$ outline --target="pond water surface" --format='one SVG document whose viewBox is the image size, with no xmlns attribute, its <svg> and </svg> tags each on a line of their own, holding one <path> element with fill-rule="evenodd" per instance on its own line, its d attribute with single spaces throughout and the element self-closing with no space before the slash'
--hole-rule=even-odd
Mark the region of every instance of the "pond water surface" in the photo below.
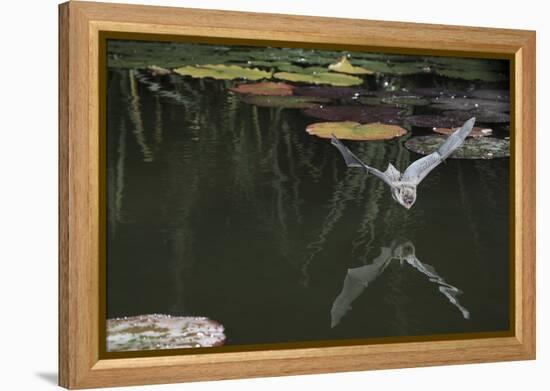
<svg viewBox="0 0 550 391">
<path fill-rule="evenodd" d="M 205 316 L 224 325 L 227 345 L 391 337 L 508 330 L 509 324 L 509 158 L 486 160 L 447 159 L 420 184 L 416 204 L 408 211 L 392 200 L 388 186 L 360 169 L 348 169 L 329 140 L 309 135 L 304 129 L 310 124 L 324 121 L 307 116 L 301 109 L 257 106 L 243 101 L 239 95 L 228 89 L 239 82 L 177 75 L 156 75 L 139 64 L 113 63 L 108 67 L 107 166 L 107 318 L 157 313 L 178 316 Z M 484 91 L 486 100 L 502 101 L 501 93 L 508 90 L 508 80 L 469 80 L 437 74 L 429 68 L 424 73 L 367 75 L 360 87 L 374 92 L 413 91 L 416 96 L 431 100 L 441 92 L 448 96 Z M 383 170 L 390 162 L 402 170 L 422 156 L 408 151 L 403 144 L 409 137 L 431 134 L 431 128 L 405 125 L 408 135 L 387 141 L 342 141 L 368 164 Z M 493 128 L 493 138 L 509 137 L 508 122 L 481 124 Z M 411 106 L 407 115 L 435 113 L 433 106 Z M 496 65 L 507 77 L 507 64 Z M 180 56 L 190 61 L 182 49 Z"/>
</svg>

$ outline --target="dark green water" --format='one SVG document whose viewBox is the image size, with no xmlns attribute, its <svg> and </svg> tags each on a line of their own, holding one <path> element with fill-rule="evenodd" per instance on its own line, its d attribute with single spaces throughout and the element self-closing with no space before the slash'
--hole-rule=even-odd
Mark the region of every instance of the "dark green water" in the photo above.
<svg viewBox="0 0 550 391">
<path fill-rule="evenodd" d="M 109 318 L 154 313 L 208 317 L 224 324 L 228 345 L 438 334 L 506 330 L 509 326 L 509 236 L 509 159 L 479 160 L 446 160 L 419 185 L 417 203 L 408 211 L 392 200 L 388 186 L 359 169 L 347 169 L 340 154 L 327 140 L 308 135 L 304 128 L 317 120 L 305 116 L 301 110 L 259 107 L 243 102 L 227 88 L 232 82 L 176 76 L 155 78 L 138 70 L 112 67 L 108 73 L 107 195 L 108 213 L 107 307 Z M 359 156 L 374 167 L 385 169 L 390 161 L 401 170 L 420 157 L 402 146 L 408 136 L 390 141 L 344 142 Z M 396 77 L 409 86 L 451 88 L 507 88 L 507 82 L 500 84 L 452 80 L 430 74 Z M 414 248 L 417 264 L 396 259 L 369 267 L 385 247 L 396 252 Z M 370 75 L 364 85 L 371 89 L 382 89 L 388 79 Z M 507 137 L 507 125 L 492 125 L 496 137 Z M 360 279 L 347 277 L 348 269 L 360 267 Z M 413 135 L 429 133 L 429 129 L 409 127 Z M 413 113 L 430 112 L 420 106 Z"/>
</svg>

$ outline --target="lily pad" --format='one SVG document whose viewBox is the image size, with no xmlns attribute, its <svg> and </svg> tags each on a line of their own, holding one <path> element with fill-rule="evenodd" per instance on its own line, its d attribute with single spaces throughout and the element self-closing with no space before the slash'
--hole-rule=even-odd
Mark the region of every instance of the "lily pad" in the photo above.
<svg viewBox="0 0 550 391">
<path fill-rule="evenodd" d="M 265 82 L 259 82 L 261 83 L 245 84 L 241 84 L 235 87 L 229 89 L 234 92 L 242 94 L 262 95 L 275 96 L 288 96 L 293 94 L 293 86 L 285 83 Z"/>
<path fill-rule="evenodd" d="M 431 69 L 428 69 L 426 63 L 422 61 L 397 61 L 380 59 L 382 60 L 366 60 L 354 59 L 354 63 L 355 63 L 372 71 L 378 73 L 394 75 L 408 75 L 431 72 Z"/>
<path fill-rule="evenodd" d="M 454 97 L 437 97 L 432 100 L 433 108 L 441 110 L 482 110 L 502 112 L 509 111 L 510 107 L 509 103 L 505 101 L 490 100 L 484 99 L 477 99 Z"/>
<path fill-rule="evenodd" d="M 428 105 L 430 102 L 426 99 L 424 99 L 418 96 L 411 95 L 407 96 L 406 95 L 402 96 L 393 96 L 382 98 L 382 103 L 395 105 L 400 106 L 421 106 Z"/>
<path fill-rule="evenodd" d="M 304 110 L 304 115 L 329 121 L 351 121 L 363 123 L 374 122 L 379 122 L 391 124 L 396 124 L 402 122 L 399 117 L 401 110 L 400 108 L 388 106 L 358 106 L 323 106 Z"/>
<path fill-rule="evenodd" d="M 274 107 L 298 109 L 317 108 L 323 103 L 330 101 L 327 99 L 315 97 L 297 96 L 278 96 L 256 95 L 243 95 L 240 99 L 246 103 L 262 107 Z"/>
<path fill-rule="evenodd" d="M 285 72 L 307 74 L 326 73 L 327 69 L 322 67 L 314 66 L 304 67 L 292 64 L 285 64 L 287 65 L 282 65 L 277 67 L 278 72 Z"/>
<path fill-rule="evenodd" d="M 350 87 L 321 86 L 320 86 L 295 86 L 294 89 L 294 94 L 299 95 L 317 97 L 327 98 L 332 99 L 355 98 L 365 95 L 369 93 L 366 89 Z"/>
<path fill-rule="evenodd" d="M 150 71 L 153 76 L 161 76 L 170 74 L 172 71 L 168 69 L 154 65 L 152 65 L 146 68 Z"/>
<path fill-rule="evenodd" d="M 470 93 L 471 96 L 475 98 L 491 100 L 505 101 L 509 101 L 509 91 L 503 90 L 497 90 L 483 89 L 481 90 L 475 90 Z"/>
<path fill-rule="evenodd" d="M 459 122 L 463 122 L 472 117 L 476 117 L 476 123 L 507 123 L 511 120 L 509 114 L 501 112 L 487 110 L 481 109 L 474 109 L 476 110 L 462 111 L 457 110 L 453 111 L 444 111 L 442 115 L 452 118 L 459 121 Z"/>
<path fill-rule="evenodd" d="M 169 315 L 151 314 L 131 317 L 107 319 L 107 351 L 128 351 L 160 349 L 171 349 L 205 347 L 222 346 L 225 340 L 224 327 L 219 323 L 204 317 L 173 317 Z"/>
<path fill-rule="evenodd" d="M 473 127 L 468 137 L 473 137 L 475 138 L 480 137 L 484 137 L 492 135 L 492 129 L 488 128 L 478 127 Z M 458 127 L 454 128 L 435 128 L 434 131 L 435 132 L 440 134 L 449 135 L 455 132 L 458 128 Z"/>
<path fill-rule="evenodd" d="M 308 126 L 305 130 L 311 135 L 323 138 L 330 138 L 332 134 L 333 134 L 340 139 L 355 140 L 386 140 L 402 136 L 408 132 L 399 126 L 379 123 L 375 123 L 361 124 L 357 122 L 349 121 L 344 121 L 342 122 L 329 122 L 315 123 Z"/>
<path fill-rule="evenodd" d="M 300 82 L 314 84 L 324 84 L 338 86 L 351 86 L 363 84 L 363 79 L 357 77 L 343 74 L 324 72 L 314 73 L 308 74 L 304 73 L 276 72 L 273 76 L 278 79 L 295 82 Z"/>
<path fill-rule="evenodd" d="M 463 159 L 489 159 L 505 157 L 509 157 L 510 151 L 510 147 L 509 140 L 485 137 L 479 138 L 469 138 L 465 140 L 463 144 L 452 153 L 448 158 Z M 430 135 L 411 138 L 405 142 L 405 147 L 411 151 L 424 155 L 427 155 L 435 151 L 447 138 L 440 135 Z"/>
<path fill-rule="evenodd" d="M 373 74 L 374 72 L 368 69 L 358 66 L 353 66 L 348 60 L 347 56 L 342 56 L 340 60 L 337 63 L 331 64 L 328 67 L 329 70 L 341 73 L 352 74 Z"/>
<path fill-rule="evenodd" d="M 403 121 L 411 126 L 431 128 L 443 127 L 450 128 L 454 127 L 458 127 L 462 125 L 464 121 L 455 118 L 437 115 L 429 114 L 421 114 L 419 115 L 414 115 L 406 117 Z"/>
<path fill-rule="evenodd" d="M 439 75 L 451 78 L 472 81 L 478 80 L 488 82 L 497 82 L 501 81 L 506 80 L 507 76 L 505 72 L 487 69 L 439 69 L 437 72 Z"/>
<path fill-rule="evenodd" d="M 210 64 L 198 66 L 186 66 L 174 69 L 175 73 L 186 76 L 190 76 L 194 78 L 211 78 L 221 80 L 245 79 L 254 80 L 258 80 L 271 77 L 271 73 L 255 68 L 247 68 L 235 65 L 228 65 L 218 64 L 214 65 Z"/>
</svg>

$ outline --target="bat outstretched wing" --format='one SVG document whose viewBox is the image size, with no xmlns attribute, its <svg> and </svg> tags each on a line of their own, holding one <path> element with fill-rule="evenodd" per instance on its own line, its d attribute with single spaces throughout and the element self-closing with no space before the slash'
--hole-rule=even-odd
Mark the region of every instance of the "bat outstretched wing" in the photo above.
<svg viewBox="0 0 550 391">
<path fill-rule="evenodd" d="M 463 124 L 463 126 L 458 129 L 448 137 L 442 145 L 434 152 L 412 163 L 405 171 L 402 177 L 402 181 L 413 183 L 417 185 L 436 167 L 442 162 L 455 150 L 462 144 L 471 131 L 475 122 L 475 118 L 471 118 Z"/>
<path fill-rule="evenodd" d="M 349 150 L 333 133 L 331 136 L 331 144 L 335 146 L 339 150 L 343 157 L 347 166 L 350 167 L 361 167 L 367 170 L 367 172 L 371 173 L 379 178 L 392 187 L 392 182 L 390 178 L 384 173 L 375 168 L 369 166 L 364 163 Z"/>
</svg>

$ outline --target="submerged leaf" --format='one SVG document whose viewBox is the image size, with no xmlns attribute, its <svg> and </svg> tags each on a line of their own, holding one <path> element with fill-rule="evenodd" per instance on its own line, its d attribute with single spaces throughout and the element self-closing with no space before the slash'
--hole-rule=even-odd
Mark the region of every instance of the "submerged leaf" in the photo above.
<svg viewBox="0 0 550 391">
<path fill-rule="evenodd" d="M 357 66 L 353 66 L 348 60 L 347 56 L 343 56 L 337 63 L 331 64 L 328 66 L 329 70 L 342 73 L 353 74 L 373 74 L 374 72 L 368 69 L 361 67 Z"/>
<path fill-rule="evenodd" d="M 452 153 L 448 158 L 465 159 L 488 159 L 504 157 L 508 157 L 510 153 L 509 148 L 509 140 L 500 139 L 485 137 L 479 138 L 469 138 L 465 140 L 463 144 Z M 424 155 L 432 154 L 448 137 L 437 135 L 431 135 L 429 136 L 421 136 L 411 138 L 405 142 L 405 147 L 411 151 Z"/>
<path fill-rule="evenodd" d="M 222 80 L 245 79 L 254 80 L 258 80 L 271 77 L 271 73 L 254 68 L 247 68 L 235 65 L 227 65 L 219 64 L 215 65 L 209 64 L 198 66 L 186 66 L 174 69 L 174 72 L 186 76 L 190 76 L 196 78 L 210 78 Z"/>
<path fill-rule="evenodd" d="M 351 121 L 363 123 L 372 122 L 378 122 L 394 124 L 400 122 L 399 115 L 402 110 L 396 107 L 386 106 L 322 106 L 320 107 L 304 110 L 304 114 L 312 117 L 330 121 Z"/>
<path fill-rule="evenodd" d="M 326 72 L 313 73 L 309 74 L 303 73 L 277 72 L 273 76 L 278 79 L 296 82 L 300 82 L 316 84 L 325 84 L 337 86 L 348 86 L 359 85 L 363 83 L 363 79 L 349 75 Z"/>
<path fill-rule="evenodd" d="M 291 85 L 285 83 L 265 82 L 259 82 L 261 83 L 245 84 L 241 84 L 229 89 L 234 92 L 242 94 L 262 95 L 277 96 L 285 96 L 292 95 L 294 87 Z"/>
<path fill-rule="evenodd" d="M 349 121 L 345 121 L 341 122 L 331 122 L 315 123 L 308 126 L 305 130 L 311 135 L 323 138 L 330 138 L 332 134 L 333 134 L 340 139 L 355 140 L 386 140 L 401 136 L 407 133 L 407 131 L 399 126 L 377 123 L 361 124 L 357 122 Z"/>
<path fill-rule="evenodd" d="M 151 314 L 131 317 L 107 319 L 107 351 L 129 351 L 159 349 L 171 349 L 205 347 L 219 346 L 223 344 L 225 340 L 224 327 L 219 323 L 204 317 L 173 317 L 168 315 Z"/>
<path fill-rule="evenodd" d="M 299 96 L 279 96 L 257 95 L 243 95 L 240 99 L 246 103 L 262 107 L 270 107 L 291 108 L 302 109 L 319 107 L 321 103 L 329 101 L 326 99 L 313 97 Z"/>
</svg>

